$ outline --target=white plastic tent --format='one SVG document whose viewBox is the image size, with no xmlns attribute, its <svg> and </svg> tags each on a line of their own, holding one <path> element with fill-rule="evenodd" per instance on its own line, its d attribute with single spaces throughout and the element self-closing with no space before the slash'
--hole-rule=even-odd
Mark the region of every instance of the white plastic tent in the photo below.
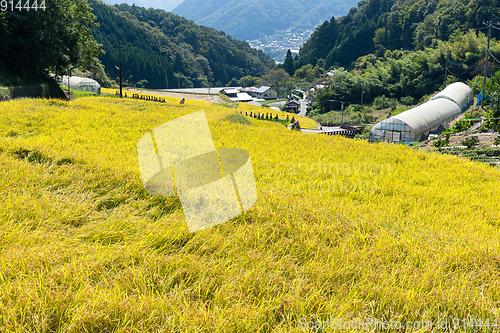
<svg viewBox="0 0 500 333">
<path fill-rule="evenodd" d="M 464 112 L 472 105 L 474 97 L 472 89 L 467 85 L 461 82 L 457 82 L 448 86 L 442 91 L 435 95 L 432 99 L 433 100 L 444 98 L 454 102 L 459 106 L 462 112 Z"/>
<path fill-rule="evenodd" d="M 86 91 L 90 91 L 100 95 L 101 91 L 101 88 L 99 83 L 93 79 L 74 76 L 63 76 L 61 82 L 60 80 L 60 84 L 68 88 Z"/>
<path fill-rule="evenodd" d="M 428 102 L 390 118 L 384 120 L 374 125 L 370 133 L 370 141 L 377 141 L 396 142 L 401 141 L 412 142 L 421 141 L 427 139 L 429 134 L 441 132 L 449 126 L 452 121 L 471 106 L 473 102 L 473 94 L 471 88 L 462 83 L 454 83 L 436 95 Z"/>
</svg>

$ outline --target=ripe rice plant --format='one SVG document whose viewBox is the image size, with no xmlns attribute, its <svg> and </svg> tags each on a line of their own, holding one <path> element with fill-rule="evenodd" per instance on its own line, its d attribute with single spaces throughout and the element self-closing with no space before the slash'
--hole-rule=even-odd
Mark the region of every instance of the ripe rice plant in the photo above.
<svg viewBox="0 0 500 333">
<path fill-rule="evenodd" d="M 420 152 L 401 145 L 375 144 L 331 136 L 307 135 L 285 129 L 279 124 L 248 118 L 249 123 L 229 121 L 241 109 L 256 110 L 242 103 L 237 110 L 194 100 L 181 106 L 173 99 L 163 103 L 105 97 L 85 97 L 70 102 L 36 99 L 15 100 L 0 103 L 0 233 L 0 332 L 304 332 L 303 323 L 341 318 L 345 321 L 372 319 L 400 321 L 404 327 L 410 322 L 464 319 L 498 320 L 500 295 L 499 245 L 500 208 L 499 171 L 487 165 L 454 156 Z M 188 231 L 178 197 L 157 197 L 144 192 L 139 172 L 135 145 L 144 133 L 168 121 L 204 109 L 216 147 L 242 148 L 250 153 L 257 183 L 258 200 L 255 206 L 241 216 L 219 226 L 194 233 Z"/>
</svg>

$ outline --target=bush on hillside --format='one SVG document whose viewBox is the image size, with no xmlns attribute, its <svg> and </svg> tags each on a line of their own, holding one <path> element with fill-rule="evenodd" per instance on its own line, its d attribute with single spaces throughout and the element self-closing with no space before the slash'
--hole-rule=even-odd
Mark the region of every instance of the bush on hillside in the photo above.
<svg viewBox="0 0 500 333">
<path fill-rule="evenodd" d="M 387 108 L 395 106 L 399 103 L 398 102 L 397 100 L 393 98 L 389 98 L 385 96 L 379 96 L 374 99 L 374 103 L 373 104 L 374 108 L 378 110 Z"/>
<path fill-rule="evenodd" d="M 471 149 L 475 148 L 475 146 L 479 144 L 479 140 L 477 136 L 473 136 L 466 139 L 461 142 L 462 144 L 463 145 L 467 147 L 467 149 Z"/>
<path fill-rule="evenodd" d="M 414 98 L 411 96 L 405 96 L 407 97 L 402 97 L 400 100 L 401 104 L 402 104 L 406 106 L 410 106 L 414 104 Z"/>
</svg>

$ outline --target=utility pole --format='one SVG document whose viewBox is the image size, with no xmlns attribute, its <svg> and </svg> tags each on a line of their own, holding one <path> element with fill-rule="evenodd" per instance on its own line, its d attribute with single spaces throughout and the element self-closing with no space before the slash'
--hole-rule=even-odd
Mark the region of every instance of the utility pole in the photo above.
<svg viewBox="0 0 500 333">
<path fill-rule="evenodd" d="M 120 88 L 120 98 L 122 98 L 122 57 L 121 53 L 122 43 L 123 42 L 119 41 L 119 70 Z"/>
<path fill-rule="evenodd" d="M 333 103 L 334 102 L 337 100 L 328 100 L 330 103 L 330 111 L 334 110 L 333 109 L 333 105 L 332 107 Z"/>
<path fill-rule="evenodd" d="M 447 84 L 448 65 L 448 59 L 449 49 L 448 47 L 446 54 L 446 60 L 445 71 L 444 84 L 444 88 L 446 88 Z"/>
<path fill-rule="evenodd" d="M 344 111 L 344 102 L 342 101 L 340 101 L 341 105 L 342 114 L 341 125 L 343 125 Z"/>
<path fill-rule="evenodd" d="M 362 82 L 362 86 L 361 101 L 361 106 L 363 106 L 363 102 L 364 92 L 365 94 L 364 89 L 364 79 Z"/>
<path fill-rule="evenodd" d="M 487 53 L 486 51 L 485 65 L 484 78 L 483 83 L 486 83 L 487 73 L 487 68 L 489 56 L 489 52 L 491 35 L 491 22 L 489 22 L 488 27 L 489 27 L 488 32 Z"/>
<path fill-rule="evenodd" d="M 485 60 L 485 68 L 484 72 L 483 87 L 486 82 L 487 74 L 487 70 L 489 53 L 491 34 L 491 29 L 493 18 L 493 13 L 492 15 L 492 21 L 488 22 L 488 24 L 487 24 L 489 28 L 488 31 L 488 35 L 487 48 Z M 481 96 L 481 107 L 485 106 L 484 105 L 484 93 L 485 95 L 484 88 L 483 89 Z"/>
<path fill-rule="evenodd" d="M 78 67 L 76 66 L 72 66 L 74 67 L 69 68 L 68 75 L 68 98 L 70 98 L 71 94 L 70 79 L 72 76 L 72 70 Z"/>
</svg>

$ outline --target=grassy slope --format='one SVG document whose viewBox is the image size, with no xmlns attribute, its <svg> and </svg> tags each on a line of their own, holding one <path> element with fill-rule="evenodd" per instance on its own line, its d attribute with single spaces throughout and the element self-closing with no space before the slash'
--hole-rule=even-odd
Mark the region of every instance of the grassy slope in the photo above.
<svg viewBox="0 0 500 333">
<path fill-rule="evenodd" d="M 298 319 L 367 318 L 409 321 L 444 318 L 497 318 L 499 314 L 500 272 L 498 171 L 488 166 L 453 157 L 418 152 L 404 146 L 366 143 L 342 138 L 295 133 L 270 122 L 249 119 L 251 126 L 223 120 L 234 115 L 236 110 L 194 100 L 181 108 L 176 98 L 163 103 L 88 97 L 68 102 L 29 99 L 0 103 L 0 198 L 0 331 L 131 332 L 159 331 L 250 332 L 262 331 L 301 332 Z M 192 234 L 188 233 L 178 198 L 149 196 L 142 188 L 136 157 L 136 141 L 147 131 L 167 121 L 204 108 L 217 147 L 234 147 L 249 150 L 257 180 L 258 203 L 243 215 L 217 227 Z"/>
</svg>

